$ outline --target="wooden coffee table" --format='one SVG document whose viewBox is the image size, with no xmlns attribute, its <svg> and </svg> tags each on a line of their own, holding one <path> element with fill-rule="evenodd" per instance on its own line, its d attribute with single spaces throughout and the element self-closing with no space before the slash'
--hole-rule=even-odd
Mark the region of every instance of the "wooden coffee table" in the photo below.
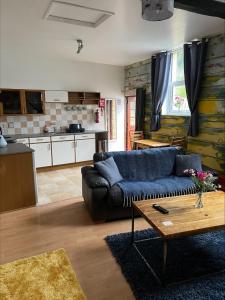
<svg viewBox="0 0 225 300">
<path fill-rule="evenodd" d="M 168 240 L 176 238 L 208 232 L 225 228 L 225 193 L 222 191 L 212 192 L 204 193 L 203 196 L 204 207 L 199 209 L 194 207 L 195 203 L 197 199 L 197 195 L 188 195 L 166 198 L 161 198 L 152 200 L 134 201 L 132 205 L 132 243 L 133 245 L 155 277 L 160 284 L 166 284 L 165 280 L 167 260 L 167 254 Z M 142 240 L 134 241 L 134 211 L 137 211 L 153 228 L 160 236 L 163 241 L 163 265 L 162 276 L 156 273 L 149 262 L 144 258 L 137 246 L 137 243 L 144 241 Z M 155 203 L 169 210 L 169 214 L 163 214 L 151 207 Z"/>
</svg>

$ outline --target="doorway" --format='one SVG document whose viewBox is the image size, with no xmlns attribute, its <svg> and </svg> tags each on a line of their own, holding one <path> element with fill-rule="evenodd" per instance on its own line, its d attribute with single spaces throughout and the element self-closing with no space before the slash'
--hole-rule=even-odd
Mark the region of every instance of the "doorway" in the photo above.
<svg viewBox="0 0 225 300">
<path fill-rule="evenodd" d="M 126 150 L 131 150 L 130 133 L 131 131 L 135 131 L 135 121 L 136 103 L 136 96 L 129 96 L 127 97 L 126 98 L 126 135 Z"/>
</svg>

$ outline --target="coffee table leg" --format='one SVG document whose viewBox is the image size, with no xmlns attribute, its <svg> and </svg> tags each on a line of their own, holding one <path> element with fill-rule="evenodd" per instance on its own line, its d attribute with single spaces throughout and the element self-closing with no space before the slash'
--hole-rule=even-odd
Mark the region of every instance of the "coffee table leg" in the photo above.
<svg viewBox="0 0 225 300">
<path fill-rule="evenodd" d="M 132 234 L 131 241 L 133 245 L 134 242 L 134 207 L 132 202 Z"/>
<path fill-rule="evenodd" d="M 165 284 L 166 271 L 167 259 L 168 246 L 167 241 L 168 240 L 164 239 L 163 244 L 163 270 L 162 279 L 162 283 Z"/>
</svg>

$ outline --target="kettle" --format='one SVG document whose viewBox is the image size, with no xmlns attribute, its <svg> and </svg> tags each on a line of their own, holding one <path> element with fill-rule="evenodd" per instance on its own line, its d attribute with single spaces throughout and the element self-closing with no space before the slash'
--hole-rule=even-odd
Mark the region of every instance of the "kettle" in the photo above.
<svg viewBox="0 0 225 300">
<path fill-rule="evenodd" d="M 85 131 L 83 127 L 82 129 L 82 125 L 78 123 L 73 123 L 75 124 L 70 124 L 69 126 L 69 130 L 68 130 L 70 133 L 83 132 Z"/>
<path fill-rule="evenodd" d="M 5 139 L 2 134 L 2 129 L 0 126 L 0 148 L 8 146 L 7 145 L 7 143 Z"/>
</svg>

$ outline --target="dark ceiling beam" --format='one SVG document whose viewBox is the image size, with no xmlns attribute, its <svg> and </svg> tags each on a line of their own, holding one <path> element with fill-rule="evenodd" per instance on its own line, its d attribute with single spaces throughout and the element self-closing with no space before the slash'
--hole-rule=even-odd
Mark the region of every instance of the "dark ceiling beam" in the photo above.
<svg viewBox="0 0 225 300">
<path fill-rule="evenodd" d="M 199 14 L 216 17 L 220 18 L 225 19 L 225 3 L 213 0 L 175 0 L 174 4 L 175 8 L 185 10 Z"/>
</svg>

